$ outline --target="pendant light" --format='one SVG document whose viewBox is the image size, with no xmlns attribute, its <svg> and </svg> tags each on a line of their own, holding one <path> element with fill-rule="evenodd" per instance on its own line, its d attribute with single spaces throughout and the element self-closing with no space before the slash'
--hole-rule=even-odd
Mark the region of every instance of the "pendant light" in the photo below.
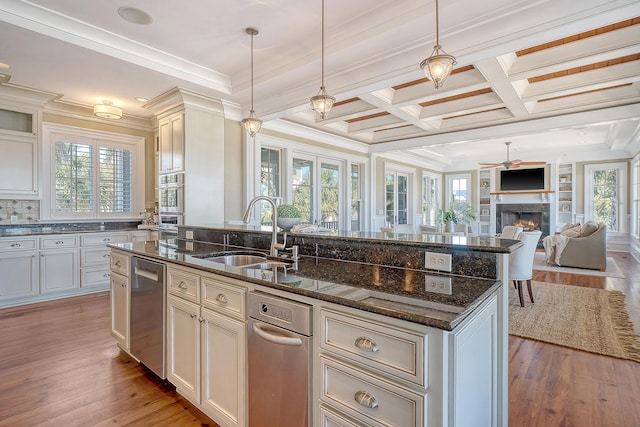
<svg viewBox="0 0 640 427">
<path fill-rule="evenodd" d="M 431 56 L 421 62 L 420 67 L 424 72 L 427 78 L 433 82 L 436 89 L 440 88 L 451 73 L 453 66 L 457 63 L 455 57 L 446 53 L 439 44 L 439 33 L 438 10 L 438 0 L 435 0 L 436 8 L 436 44 L 432 53 Z"/>
<path fill-rule="evenodd" d="M 253 37 L 258 34 L 258 30 L 254 28 L 246 28 L 246 33 L 251 36 L 251 107 L 249 116 L 241 121 L 242 124 L 250 135 L 253 138 L 260 130 L 262 126 L 262 120 L 259 119 L 255 113 L 254 108 L 254 84 L 253 49 Z"/>
<path fill-rule="evenodd" d="M 312 108 L 319 116 L 322 121 L 328 114 L 336 100 L 336 98 L 328 94 L 325 89 L 324 82 L 324 0 L 322 0 L 322 43 L 321 76 L 321 85 L 319 93 L 310 99 Z"/>
</svg>

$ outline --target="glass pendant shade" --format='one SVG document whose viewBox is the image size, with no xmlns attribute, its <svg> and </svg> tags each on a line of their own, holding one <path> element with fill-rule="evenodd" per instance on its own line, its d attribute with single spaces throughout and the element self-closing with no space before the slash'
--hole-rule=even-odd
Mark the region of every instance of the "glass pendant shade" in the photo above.
<svg viewBox="0 0 640 427">
<path fill-rule="evenodd" d="M 457 63 L 455 57 L 444 52 L 439 45 L 436 45 L 430 57 L 424 60 L 420 63 L 420 67 L 424 72 L 427 78 L 433 82 L 436 89 L 440 88 L 451 73 L 455 64 Z"/>
<path fill-rule="evenodd" d="M 315 96 L 310 99 L 311 105 L 313 110 L 319 115 L 321 119 L 324 119 L 331 109 L 336 100 L 336 98 L 326 93 L 325 87 L 321 86 L 319 93 Z"/>
<path fill-rule="evenodd" d="M 251 137 L 255 136 L 260 130 L 263 122 L 258 118 L 253 110 L 251 110 L 249 116 L 241 121 L 242 124 Z"/>
</svg>

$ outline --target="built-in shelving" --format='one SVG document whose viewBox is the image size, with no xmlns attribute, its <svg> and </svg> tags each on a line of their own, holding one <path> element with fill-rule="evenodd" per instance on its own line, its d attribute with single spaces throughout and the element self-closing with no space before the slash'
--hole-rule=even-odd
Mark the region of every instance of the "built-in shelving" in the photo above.
<svg viewBox="0 0 640 427">
<path fill-rule="evenodd" d="M 572 164 L 560 164 L 558 167 L 557 182 L 557 201 L 556 205 L 557 209 L 557 215 L 556 228 L 559 232 L 565 224 L 569 224 L 574 222 L 574 187 L 573 183 L 574 177 L 574 169 Z"/>
<path fill-rule="evenodd" d="M 490 235 L 492 229 L 491 225 L 492 221 L 491 193 L 492 185 L 492 170 L 479 170 L 479 206 L 478 210 L 479 232 L 480 235 Z"/>
</svg>

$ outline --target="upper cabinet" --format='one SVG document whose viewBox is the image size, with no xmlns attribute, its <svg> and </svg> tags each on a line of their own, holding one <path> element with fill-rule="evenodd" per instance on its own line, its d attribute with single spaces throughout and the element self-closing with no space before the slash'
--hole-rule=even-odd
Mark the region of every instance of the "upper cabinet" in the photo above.
<svg viewBox="0 0 640 427">
<path fill-rule="evenodd" d="M 575 198 L 574 189 L 574 166 L 571 164 L 558 164 L 557 185 L 557 215 L 556 228 L 559 232 L 565 224 L 569 224 L 574 222 L 574 202 Z"/>
<path fill-rule="evenodd" d="M 184 131 L 184 112 L 180 112 L 162 119 L 159 123 L 160 144 L 159 155 L 159 173 L 184 171 L 184 140 L 185 136 Z"/>
<path fill-rule="evenodd" d="M 38 130 L 40 121 L 38 111 L 0 104 L 0 154 L 0 197 L 25 197 L 38 195 L 38 146 L 39 134 Z"/>
</svg>

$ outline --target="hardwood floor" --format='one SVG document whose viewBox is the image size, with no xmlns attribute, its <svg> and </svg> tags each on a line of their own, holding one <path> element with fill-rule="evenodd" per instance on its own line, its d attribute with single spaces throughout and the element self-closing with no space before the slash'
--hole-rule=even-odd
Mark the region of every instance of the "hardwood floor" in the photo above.
<svg viewBox="0 0 640 427">
<path fill-rule="evenodd" d="M 109 333 L 109 299 L 108 292 L 74 298 L 0 310 L 0 426 L 217 426 L 212 421 L 141 366 L 120 353 Z M 640 426 L 640 364 L 510 336 L 509 363 L 509 427 L 585 427 L 589 426 L 620 427 Z M 620 290 L 626 294 L 628 310 L 636 328 L 640 332 L 640 265 L 627 254 L 611 252 L 627 279 L 618 279 L 561 273 L 534 272 L 534 280 Z"/>
<path fill-rule="evenodd" d="M 589 426 L 616 427 L 640 427 L 640 363 L 597 355 L 567 348 L 511 336 L 509 340 L 509 427 L 585 427 Z M 626 297 L 627 310 L 634 324 L 636 333 L 640 333 L 640 265 L 629 254 L 612 252 L 608 255 L 613 257 L 625 275 L 626 279 L 598 277 L 563 273 L 534 271 L 534 280 L 622 291 Z"/>
<path fill-rule="evenodd" d="M 121 354 L 110 334 L 110 317 L 109 296 L 107 292 L 91 295 L 0 310 L 0 426 L 57 426 L 217 426 L 216 424 L 142 366 Z"/>
</svg>

